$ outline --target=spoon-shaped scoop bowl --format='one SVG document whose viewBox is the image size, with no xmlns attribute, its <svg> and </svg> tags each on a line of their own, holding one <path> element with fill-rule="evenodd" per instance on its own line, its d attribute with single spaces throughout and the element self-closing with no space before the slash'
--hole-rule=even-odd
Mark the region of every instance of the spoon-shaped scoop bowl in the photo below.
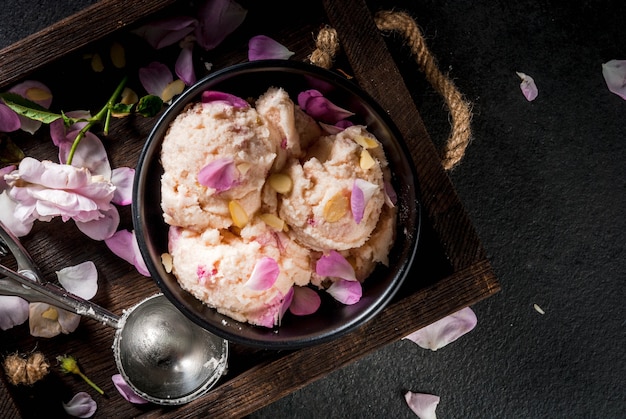
<svg viewBox="0 0 626 419">
<path fill-rule="evenodd" d="M 227 367 L 228 341 L 214 335 L 194 323 L 181 313 L 160 293 L 147 298 L 128 310 L 120 317 L 93 303 L 74 295 L 52 283 L 41 283 L 31 279 L 0 264 L 0 274 L 8 277 L 0 280 L 0 295 L 12 295 L 21 297 L 31 302 L 45 302 L 83 316 L 89 317 L 117 329 L 113 346 L 115 360 L 118 370 L 130 387 L 141 397 L 151 402 L 164 405 L 175 405 L 187 403 L 206 393 L 224 373 Z"/>
</svg>

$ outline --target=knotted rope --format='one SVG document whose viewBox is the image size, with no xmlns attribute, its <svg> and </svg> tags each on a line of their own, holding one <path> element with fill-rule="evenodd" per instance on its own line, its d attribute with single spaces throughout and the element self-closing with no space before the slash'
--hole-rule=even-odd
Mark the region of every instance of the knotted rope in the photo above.
<svg viewBox="0 0 626 419">
<path fill-rule="evenodd" d="M 471 115 L 470 104 L 465 100 L 452 81 L 440 71 L 434 57 L 428 48 L 422 35 L 415 21 L 406 12 L 381 11 L 376 14 L 375 22 L 379 31 L 395 31 L 401 33 L 406 40 L 416 61 L 427 80 L 444 99 L 451 115 L 451 131 L 442 153 L 442 164 L 445 170 L 450 170 L 460 162 L 471 139 Z M 316 49 L 309 58 L 312 64 L 328 69 L 332 67 L 335 57 L 339 50 L 339 43 L 336 30 L 326 27 L 320 31 L 316 40 Z"/>
</svg>

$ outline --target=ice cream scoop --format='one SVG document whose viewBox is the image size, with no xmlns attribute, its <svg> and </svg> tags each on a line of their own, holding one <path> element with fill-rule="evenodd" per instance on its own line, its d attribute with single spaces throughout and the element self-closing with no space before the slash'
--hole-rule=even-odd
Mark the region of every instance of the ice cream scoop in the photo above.
<svg viewBox="0 0 626 419">
<path fill-rule="evenodd" d="M 97 305 L 72 294 L 53 283 L 40 281 L 38 270 L 17 240 L 5 228 L 0 228 L 0 236 L 4 245 L 14 254 L 18 263 L 17 272 L 0 263 L 0 274 L 7 278 L 0 278 L 0 295 L 12 295 L 21 297 L 30 302 L 44 302 L 80 315 L 91 318 L 116 329 L 113 348 L 117 368 L 127 383 L 139 396 L 151 402 L 163 405 L 177 405 L 189 402 L 208 392 L 226 370 L 229 350 L 228 342 L 198 326 L 181 313 L 160 293 L 147 298 L 128 310 L 120 317 Z"/>
</svg>

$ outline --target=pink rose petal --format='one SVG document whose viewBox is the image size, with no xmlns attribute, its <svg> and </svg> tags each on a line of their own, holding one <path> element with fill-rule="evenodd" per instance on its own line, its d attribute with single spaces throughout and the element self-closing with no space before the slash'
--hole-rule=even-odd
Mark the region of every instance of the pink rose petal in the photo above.
<svg viewBox="0 0 626 419">
<path fill-rule="evenodd" d="M 458 311 L 408 335 L 404 338 L 412 341 L 425 349 L 437 350 L 456 340 L 465 334 L 474 329 L 477 323 L 477 319 L 475 314 L 468 306 Z"/>
<path fill-rule="evenodd" d="M 203 91 L 201 99 L 202 103 L 220 102 L 236 108 L 247 108 L 250 106 L 248 102 L 241 98 L 234 95 L 222 92 L 216 91 Z"/>
<path fill-rule="evenodd" d="M 231 189 L 235 185 L 237 178 L 237 169 L 232 158 L 220 158 L 209 163 L 202 168 L 198 174 L 198 182 L 204 186 L 215 189 L 218 193 L 224 191 Z"/>
<path fill-rule="evenodd" d="M 533 78 L 525 74 L 520 72 L 515 72 L 520 78 L 522 80 L 520 84 L 520 88 L 523 94 L 528 101 L 533 101 L 538 95 L 538 90 Z"/>
<path fill-rule="evenodd" d="M 351 204 L 351 210 L 355 221 L 358 225 L 362 220 L 365 209 L 369 201 L 378 189 L 378 185 L 372 183 L 361 179 L 354 179 L 350 202 Z"/>
<path fill-rule="evenodd" d="M 175 16 L 177 17 L 168 18 L 152 22 L 143 26 L 132 32 L 145 39 L 153 48 L 158 49 L 171 45 L 181 40 L 186 36 L 195 30 L 198 23 L 195 18 L 184 16 Z"/>
<path fill-rule="evenodd" d="M 108 180 L 100 176 L 94 176 L 85 168 L 44 161 L 40 162 L 30 157 L 25 157 L 20 163 L 17 170 L 5 175 L 5 179 L 10 188 L 8 190 L 9 197 L 16 202 L 14 213 L 15 219 L 26 225 L 36 220 L 48 221 L 59 215 L 63 221 L 74 220 L 81 231 L 95 240 L 101 240 L 111 236 L 116 230 L 119 223 L 119 215 L 116 208 L 111 202 L 116 187 Z"/>
<path fill-rule="evenodd" d="M 335 135 L 343 131 L 345 129 L 336 125 L 326 124 L 322 122 L 318 122 L 320 126 L 326 133 L 331 135 Z"/>
<path fill-rule="evenodd" d="M 317 311 L 321 304 L 321 299 L 318 293 L 311 288 L 295 286 L 293 288 L 294 292 L 293 299 L 289 308 L 290 312 L 295 315 L 302 316 L 311 314 Z"/>
<path fill-rule="evenodd" d="M 10 165 L 2 168 L 0 168 L 0 192 L 2 192 L 8 189 L 8 185 L 5 180 L 4 175 L 12 172 L 16 169 L 16 165 Z"/>
<path fill-rule="evenodd" d="M 299 93 L 297 98 L 299 107 L 316 120 L 328 124 L 332 125 L 353 115 L 354 113 L 335 105 L 329 100 L 322 95 L 322 93 L 315 89 L 311 89 Z"/>
<path fill-rule="evenodd" d="M 94 133 L 87 132 L 76 149 L 75 153 L 72 160 L 72 166 L 79 168 L 84 168 L 89 170 L 92 176 L 99 175 L 106 179 L 111 179 L 111 167 L 108 158 L 107 152 L 101 140 Z M 78 130 L 67 133 L 67 137 L 72 138 L 71 142 L 67 142 L 65 146 L 59 145 L 59 160 L 61 164 L 66 164 L 73 140 L 78 134 Z"/>
<path fill-rule="evenodd" d="M 54 337 L 60 334 L 68 334 L 76 330 L 80 324 L 81 316 L 77 314 L 58 308 L 52 306 L 46 303 L 30 303 L 29 308 L 29 326 L 30 334 L 35 337 L 40 337 L 49 338 Z M 52 309 L 57 311 L 58 316 L 55 320 L 43 316 L 42 314 Z"/>
<path fill-rule="evenodd" d="M 92 416 L 97 409 L 97 404 L 91 397 L 88 393 L 84 392 L 79 392 L 67 403 L 62 403 L 64 409 L 69 415 L 80 418 L 88 418 Z"/>
<path fill-rule="evenodd" d="M 340 302 L 347 305 L 351 305 L 356 303 L 361 300 L 362 294 L 362 288 L 361 283 L 357 281 L 345 280 L 338 280 L 331 285 L 326 291 L 335 299 Z"/>
<path fill-rule="evenodd" d="M 49 108 L 52 102 L 52 94 L 50 90 L 47 86 L 40 82 L 32 80 L 27 80 L 12 87 L 9 91 L 17 94 L 45 108 Z M 42 122 L 18 115 L 21 124 L 20 129 L 33 135 L 41 126 Z"/>
<path fill-rule="evenodd" d="M 410 409 L 421 419 L 436 419 L 436 408 L 440 400 L 439 396 L 408 391 L 405 394 L 405 399 Z"/>
<path fill-rule="evenodd" d="M 18 203 L 10 197 L 8 191 L 4 190 L 0 195 L 0 220 L 8 230 L 12 232 L 17 237 L 22 237 L 28 234 L 32 229 L 34 222 L 34 218 L 28 217 L 22 218 L 18 216 L 17 209 Z"/>
<path fill-rule="evenodd" d="M 56 274 L 60 284 L 68 291 L 84 299 L 88 300 L 92 298 L 96 295 L 98 288 L 97 280 L 98 278 L 98 273 L 95 264 L 91 261 L 87 261 L 77 265 L 64 268 L 56 272 Z"/>
<path fill-rule="evenodd" d="M 280 270 L 276 261 L 270 257 L 262 257 L 256 264 L 250 277 L 246 283 L 246 286 L 251 289 L 257 291 L 263 291 L 272 287 L 278 277 Z"/>
<path fill-rule="evenodd" d="M 364 194 L 362 189 L 358 187 L 357 183 L 354 181 L 350 200 L 351 207 L 351 211 L 354 219 L 357 224 L 360 223 L 363 217 L 366 204 Z"/>
<path fill-rule="evenodd" d="M 146 266 L 140 251 L 138 245 L 134 231 L 132 232 L 125 230 L 119 230 L 109 238 L 105 239 L 105 243 L 110 250 L 116 255 L 131 264 L 134 265 L 138 272 L 145 276 L 151 276 Z"/>
<path fill-rule="evenodd" d="M 120 168 L 113 169 L 111 175 L 111 181 L 115 187 L 115 191 L 112 200 L 113 203 L 124 206 L 132 204 L 132 194 L 135 170 L 127 167 L 118 167 Z"/>
<path fill-rule="evenodd" d="M 57 119 L 50 124 L 50 134 L 54 145 L 58 147 L 63 147 L 69 151 L 69 147 L 73 142 L 75 138 L 75 132 L 74 137 L 70 137 L 67 133 L 78 131 L 82 129 L 87 124 L 86 120 L 91 118 L 90 112 L 85 110 L 79 110 L 77 111 L 72 111 L 66 112 L 66 116 L 78 120 L 80 120 L 69 127 L 65 127 L 63 119 Z M 67 156 L 67 151 L 60 155 Z M 59 162 L 64 163 L 64 160 Z"/>
<path fill-rule="evenodd" d="M 248 45 L 248 57 L 249 61 L 268 59 L 280 59 L 287 60 L 295 53 L 291 51 L 286 47 L 280 43 L 269 37 L 264 35 L 260 35 L 250 38 Z"/>
<path fill-rule="evenodd" d="M 7 330 L 15 326 L 23 324 L 28 319 L 29 313 L 29 303 L 25 300 L 16 296 L 6 296 L 0 296 L 0 330 Z"/>
<path fill-rule="evenodd" d="M 397 204 L 397 194 L 391 183 L 385 181 L 383 185 L 385 193 L 385 201 L 388 206 L 393 207 Z"/>
<path fill-rule="evenodd" d="M 149 402 L 135 393 L 126 382 L 120 374 L 116 374 L 111 377 L 114 384 L 116 388 L 123 398 L 128 401 L 135 404 L 145 404 Z"/>
<path fill-rule="evenodd" d="M 28 100 L 32 101 L 45 108 L 47 108 L 51 105 L 53 96 L 49 88 L 44 84 L 38 81 L 32 80 L 27 80 L 12 87 L 9 91 L 17 94 Z"/>
<path fill-rule="evenodd" d="M 175 66 L 175 72 L 180 79 L 188 86 L 192 85 L 197 81 L 194 68 L 193 59 L 193 44 L 190 44 L 181 49 L 181 51 L 176 61 Z"/>
<path fill-rule="evenodd" d="M 602 73 L 609 91 L 619 96 L 626 101 L 626 60 L 611 60 L 602 64 Z"/>
<path fill-rule="evenodd" d="M 161 97 L 163 92 L 169 84 L 173 82 L 173 76 L 170 70 L 165 64 L 158 62 L 152 62 L 146 66 L 139 69 L 139 78 L 142 85 L 146 91 L 148 93 L 155 96 Z"/>
<path fill-rule="evenodd" d="M 18 114 L 8 107 L 4 103 L 0 102 L 0 132 L 12 132 L 17 130 L 21 127 L 21 122 Z"/>
<path fill-rule="evenodd" d="M 323 277 L 341 278 L 350 281 L 356 281 L 356 276 L 353 266 L 338 252 L 333 250 L 319 259 L 316 264 L 316 273 Z"/>
<path fill-rule="evenodd" d="M 85 222 L 79 221 L 78 219 L 74 218 L 75 223 L 78 229 L 84 234 L 94 240 L 100 241 L 111 237 L 117 230 L 120 220 L 119 212 L 115 207 L 111 207 L 105 211 L 99 211 L 101 217 L 97 219 Z"/>
<path fill-rule="evenodd" d="M 207 51 L 215 48 L 229 35 L 237 29 L 243 22 L 247 14 L 247 10 L 235 1 L 231 0 L 213 0 L 209 1 L 205 1 L 199 12 L 199 23 L 196 28 L 195 33 L 198 44 Z"/>
</svg>

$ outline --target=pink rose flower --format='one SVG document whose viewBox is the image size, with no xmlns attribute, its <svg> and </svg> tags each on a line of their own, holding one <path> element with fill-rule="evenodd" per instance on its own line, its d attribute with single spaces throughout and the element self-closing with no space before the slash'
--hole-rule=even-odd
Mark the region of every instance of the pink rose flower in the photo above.
<svg viewBox="0 0 626 419">
<path fill-rule="evenodd" d="M 32 224 L 35 220 L 48 221 L 59 215 L 64 222 L 73 219 L 80 230 L 92 239 L 103 240 L 114 234 L 119 223 L 119 215 L 112 201 L 115 194 L 115 184 L 101 176 L 92 176 L 89 169 L 54 163 L 50 161 L 40 161 L 26 156 L 17 169 L 4 176 L 9 188 L 9 196 L 17 203 L 15 209 L 15 218 L 23 224 Z"/>
</svg>

